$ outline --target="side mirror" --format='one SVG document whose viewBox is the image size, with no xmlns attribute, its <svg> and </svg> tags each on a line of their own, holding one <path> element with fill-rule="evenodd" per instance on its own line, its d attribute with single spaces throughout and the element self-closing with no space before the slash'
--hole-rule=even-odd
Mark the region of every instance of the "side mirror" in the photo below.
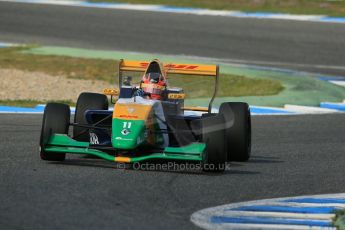
<svg viewBox="0 0 345 230">
<path fill-rule="evenodd" d="M 124 78 L 123 85 L 126 86 L 131 86 L 132 77 L 130 76 L 125 76 Z"/>
<path fill-rule="evenodd" d="M 103 90 L 103 94 L 111 96 L 118 96 L 119 95 L 119 91 L 120 90 L 116 89 L 107 88 Z"/>
<path fill-rule="evenodd" d="M 169 93 L 168 95 L 168 99 L 185 99 L 185 94 L 183 93 L 176 93 L 178 94 L 174 93 Z"/>
</svg>

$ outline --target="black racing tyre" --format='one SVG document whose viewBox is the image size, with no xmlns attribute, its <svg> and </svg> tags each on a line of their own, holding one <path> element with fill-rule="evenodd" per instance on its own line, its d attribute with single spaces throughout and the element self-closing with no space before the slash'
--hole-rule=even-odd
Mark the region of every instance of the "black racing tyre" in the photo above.
<svg viewBox="0 0 345 230">
<path fill-rule="evenodd" d="M 219 115 L 215 116 L 202 116 L 202 140 L 206 145 L 206 149 L 204 153 L 202 163 L 204 171 L 215 172 L 221 172 L 225 170 L 226 163 L 227 159 L 227 154 L 225 150 L 225 129 L 224 125 L 225 121 L 223 115 Z"/>
<path fill-rule="evenodd" d="M 228 161 L 237 161 L 241 162 L 248 161 L 250 157 L 251 151 L 251 117 L 248 103 L 236 102 L 226 102 L 221 104 L 219 111 L 219 114 L 223 115 L 226 121 L 226 149 L 228 156 Z"/>
<path fill-rule="evenodd" d="M 106 95 L 95 93 L 84 92 L 79 95 L 76 106 L 74 121 L 74 123 L 83 124 L 87 124 L 87 122 L 84 114 L 86 110 L 94 109 L 95 110 L 108 110 L 108 99 Z M 78 141 L 89 142 L 89 134 L 88 129 L 87 129 L 80 127 L 74 126 L 73 131 L 73 138 Z"/>
<path fill-rule="evenodd" d="M 57 153 L 45 152 L 44 147 L 47 142 L 52 134 L 68 134 L 69 125 L 70 121 L 70 109 L 68 105 L 57 103 L 48 103 L 45 108 L 43 117 L 41 133 L 40 140 L 40 156 L 42 160 L 57 161 L 61 161 L 65 160 L 65 153 Z"/>
</svg>

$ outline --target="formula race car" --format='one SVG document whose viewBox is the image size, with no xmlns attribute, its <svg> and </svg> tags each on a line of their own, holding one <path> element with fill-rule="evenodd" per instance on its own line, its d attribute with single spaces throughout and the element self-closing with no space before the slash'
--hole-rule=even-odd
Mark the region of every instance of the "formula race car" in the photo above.
<svg viewBox="0 0 345 230">
<path fill-rule="evenodd" d="M 119 89 L 105 89 L 102 94 L 86 92 L 80 94 L 75 109 L 74 121 L 70 122 L 71 111 L 68 105 L 57 103 L 48 103 L 45 108 L 44 113 L 40 141 L 40 159 L 51 161 L 61 161 L 65 160 L 66 153 L 92 155 L 106 160 L 124 163 L 133 163 L 146 161 L 159 160 L 193 162 L 200 164 L 205 171 L 224 171 L 226 162 L 233 161 L 246 161 L 250 158 L 251 146 L 251 118 L 248 104 L 240 102 L 225 102 L 221 104 L 217 113 L 212 113 L 212 104 L 216 96 L 219 80 L 219 67 L 215 65 L 167 64 L 165 65 L 156 59 L 150 62 L 121 60 L 119 64 L 118 83 Z M 202 77 L 207 76 L 214 79 L 214 90 L 208 107 L 193 107 L 184 105 L 186 96 L 182 88 L 169 87 L 167 77 L 174 74 L 187 78 L 191 75 Z M 134 83 L 132 76 L 124 76 L 123 72 L 138 73 L 142 76 L 140 82 Z M 109 102 L 114 104 L 113 110 L 108 110 Z"/>
</svg>

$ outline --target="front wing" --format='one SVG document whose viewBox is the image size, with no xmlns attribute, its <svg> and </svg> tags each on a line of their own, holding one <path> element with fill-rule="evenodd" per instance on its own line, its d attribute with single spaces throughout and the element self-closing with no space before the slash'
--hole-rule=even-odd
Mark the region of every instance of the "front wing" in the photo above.
<svg viewBox="0 0 345 230">
<path fill-rule="evenodd" d="M 201 161 L 204 152 L 206 147 L 205 143 L 192 143 L 188 145 L 180 147 L 166 147 L 163 151 L 146 154 L 137 156 L 137 153 L 134 157 L 127 156 L 111 155 L 94 146 L 90 146 L 90 142 L 81 142 L 74 140 L 68 136 L 64 134 L 55 134 L 50 137 L 48 142 L 43 147 L 45 152 L 62 153 L 80 154 L 93 155 L 109 161 L 112 161 L 126 163 L 133 163 L 157 159 L 171 160 L 194 161 Z"/>
</svg>

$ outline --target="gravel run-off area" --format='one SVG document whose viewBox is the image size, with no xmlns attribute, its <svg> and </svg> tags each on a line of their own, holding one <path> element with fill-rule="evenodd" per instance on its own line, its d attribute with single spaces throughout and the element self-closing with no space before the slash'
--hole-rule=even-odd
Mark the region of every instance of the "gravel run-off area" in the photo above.
<svg viewBox="0 0 345 230">
<path fill-rule="evenodd" d="M 78 95 L 82 92 L 102 92 L 104 88 L 114 87 L 109 83 L 104 81 L 94 80 L 73 79 L 62 76 L 52 76 L 44 73 L 36 72 L 30 72 L 13 69 L 0 69 L 0 100 L 35 100 L 40 101 L 63 100 L 70 100 L 76 102 Z"/>
</svg>

